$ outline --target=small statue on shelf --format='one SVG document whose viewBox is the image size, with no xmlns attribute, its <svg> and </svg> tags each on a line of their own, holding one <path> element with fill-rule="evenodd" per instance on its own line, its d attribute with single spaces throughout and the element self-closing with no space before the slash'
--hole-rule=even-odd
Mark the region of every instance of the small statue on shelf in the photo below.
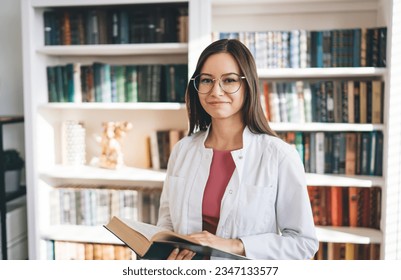
<svg viewBox="0 0 401 280">
<path fill-rule="evenodd" d="M 103 168 L 112 169 L 117 169 L 123 166 L 124 164 L 122 148 L 122 140 L 128 130 L 132 129 L 132 124 L 129 122 L 116 122 L 110 121 L 108 122 L 103 122 L 103 132 L 101 140 L 101 153 L 99 161 L 99 166 Z"/>
</svg>

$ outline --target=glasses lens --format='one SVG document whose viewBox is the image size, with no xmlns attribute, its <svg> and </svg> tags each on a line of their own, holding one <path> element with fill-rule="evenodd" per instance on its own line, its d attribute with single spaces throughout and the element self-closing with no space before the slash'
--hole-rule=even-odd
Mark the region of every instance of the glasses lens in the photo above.
<svg viewBox="0 0 401 280">
<path fill-rule="evenodd" d="M 238 91 L 241 85 L 241 82 L 242 80 L 240 76 L 234 73 L 229 73 L 231 74 L 226 74 L 220 77 L 220 85 L 223 90 L 224 91 L 229 94 L 230 94 L 234 93 Z"/>
<path fill-rule="evenodd" d="M 213 87 L 214 83 L 214 79 L 211 76 L 203 74 L 199 74 L 201 75 L 196 76 L 194 80 L 194 85 L 196 90 L 200 93 L 209 93 Z"/>
</svg>

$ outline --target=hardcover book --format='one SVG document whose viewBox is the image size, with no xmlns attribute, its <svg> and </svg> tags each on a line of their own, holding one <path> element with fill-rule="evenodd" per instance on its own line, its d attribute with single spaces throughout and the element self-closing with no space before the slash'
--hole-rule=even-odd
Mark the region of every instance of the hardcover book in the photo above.
<svg viewBox="0 0 401 280">
<path fill-rule="evenodd" d="M 196 253 L 193 259 L 202 259 L 209 256 L 235 260 L 245 260 L 248 258 L 235 254 L 231 253 L 212 247 L 202 245 L 195 240 L 187 236 L 176 233 L 153 225 L 131 220 L 130 221 L 113 216 L 113 217 L 104 227 L 112 233 L 136 253 L 141 259 L 156 260 L 165 260 L 175 248 L 191 250 Z"/>
</svg>

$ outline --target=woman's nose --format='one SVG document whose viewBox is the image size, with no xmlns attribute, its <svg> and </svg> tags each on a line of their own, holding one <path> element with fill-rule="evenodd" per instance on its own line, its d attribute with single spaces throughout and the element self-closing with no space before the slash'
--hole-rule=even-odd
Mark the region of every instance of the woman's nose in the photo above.
<svg viewBox="0 0 401 280">
<path fill-rule="evenodd" d="M 211 90 L 210 94 L 217 96 L 223 96 L 225 93 L 221 87 L 220 84 L 220 80 L 218 79 L 216 79 Z"/>
</svg>

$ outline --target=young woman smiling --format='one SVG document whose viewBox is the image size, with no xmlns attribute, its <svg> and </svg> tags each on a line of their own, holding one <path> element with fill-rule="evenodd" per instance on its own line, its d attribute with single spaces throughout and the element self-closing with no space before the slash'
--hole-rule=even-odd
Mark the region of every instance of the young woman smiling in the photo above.
<svg viewBox="0 0 401 280">
<path fill-rule="evenodd" d="M 191 236 L 202 244 L 212 246 L 253 259 L 310 259 L 317 252 L 318 246 L 306 184 L 304 169 L 300 157 L 294 148 L 278 138 L 270 128 L 260 104 L 257 73 L 254 60 L 249 50 L 238 40 L 223 39 L 212 43 L 202 52 L 193 75 L 187 87 L 186 99 L 189 121 L 189 135 L 176 144 L 170 157 L 160 203 L 158 226 Z M 193 259 L 194 253 L 188 250 L 173 250 L 168 259 Z"/>
</svg>

